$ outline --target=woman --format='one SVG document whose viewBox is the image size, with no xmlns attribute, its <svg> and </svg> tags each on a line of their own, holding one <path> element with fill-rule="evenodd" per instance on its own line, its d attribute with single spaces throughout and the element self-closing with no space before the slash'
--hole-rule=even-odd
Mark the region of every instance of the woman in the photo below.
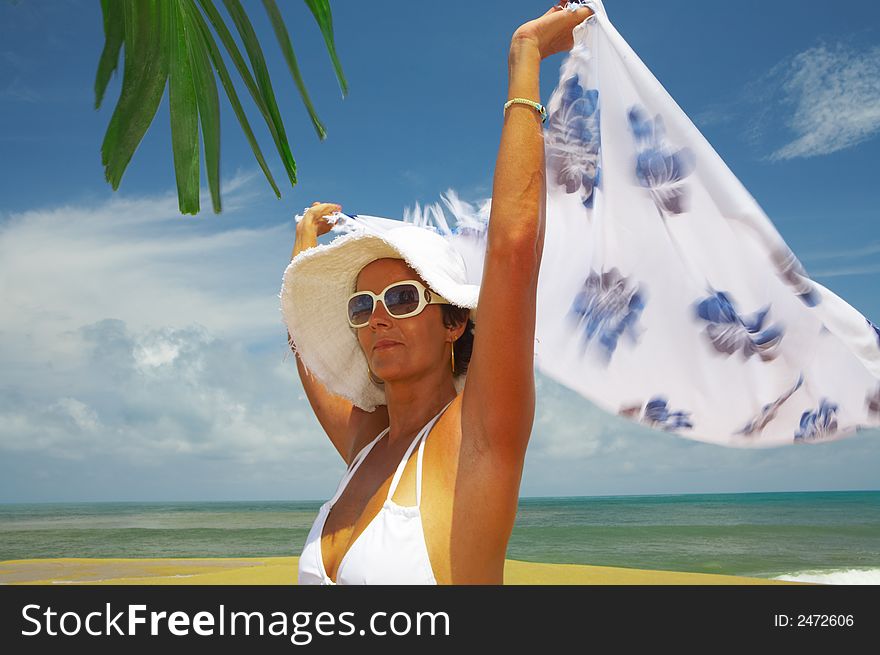
<svg viewBox="0 0 880 655">
<path fill-rule="evenodd" d="M 326 217 L 342 208 L 334 203 L 313 203 L 298 226 L 292 262 L 285 273 L 282 300 L 288 303 L 285 316 L 301 379 L 316 416 L 349 468 L 334 497 L 321 508 L 300 559 L 299 583 L 501 584 L 507 544 L 514 522 L 523 463 L 534 418 L 535 394 L 533 369 L 536 289 L 544 239 L 545 167 L 541 108 L 538 104 L 540 60 L 573 47 L 572 29 L 592 13 L 591 8 L 563 11 L 563 2 L 522 25 L 513 33 L 509 53 L 509 99 L 525 99 L 506 108 L 495 172 L 486 256 L 481 287 L 464 284 L 463 264 L 444 248 L 444 240 L 419 227 L 402 227 L 389 237 L 347 235 L 326 246 L 316 246 L 316 238 L 330 229 Z M 344 359 L 344 338 L 357 345 L 357 361 Z M 349 329 L 332 329 L 346 310 Z M 369 374 L 369 390 L 360 380 L 363 359 Z M 470 344 L 470 327 L 478 305 L 479 313 Z M 329 343 L 319 343 L 322 329 Z"/>
</svg>

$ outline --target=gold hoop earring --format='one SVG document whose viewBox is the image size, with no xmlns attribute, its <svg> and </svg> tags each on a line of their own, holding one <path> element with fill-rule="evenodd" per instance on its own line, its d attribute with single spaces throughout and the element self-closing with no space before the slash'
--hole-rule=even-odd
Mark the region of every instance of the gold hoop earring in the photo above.
<svg viewBox="0 0 880 655">
<path fill-rule="evenodd" d="M 455 372 L 455 368 L 454 347 L 454 342 L 452 342 L 452 347 L 451 349 L 452 353 L 451 364 L 453 375 Z"/>
</svg>

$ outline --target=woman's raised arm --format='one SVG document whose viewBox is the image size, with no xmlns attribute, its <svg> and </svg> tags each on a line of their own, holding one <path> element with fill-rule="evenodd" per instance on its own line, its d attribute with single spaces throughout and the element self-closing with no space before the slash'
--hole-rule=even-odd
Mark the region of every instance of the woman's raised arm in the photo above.
<svg viewBox="0 0 880 655">
<path fill-rule="evenodd" d="M 546 198 L 544 140 L 541 116 L 535 108 L 524 104 L 512 104 L 505 112 L 494 176 L 486 255 L 479 299 L 473 350 L 462 400 L 462 433 L 475 449 L 518 458 L 524 454 L 531 432 L 535 413 L 534 348 L 537 283 L 543 248 Z M 507 100 L 518 97 L 540 102 L 539 76 L 541 59 L 573 46 L 572 29 L 593 12 L 586 7 L 573 12 L 564 11 L 557 5 L 542 16 L 523 25 L 513 34 L 508 59 L 509 84 Z"/>
<path fill-rule="evenodd" d="M 365 419 L 366 412 L 354 406 L 350 401 L 327 390 L 305 367 L 295 349 L 289 331 L 288 342 L 294 352 L 298 372 L 305 392 L 311 406 L 318 420 L 342 458 L 349 464 L 353 455 L 353 437 L 356 432 L 356 423 Z M 301 252 L 317 245 L 317 238 L 331 230 L 331 225 L 326 221 L 326 216 L 334 211 L 338 211 L 342 207 L 336 204 L 315 202 L 306 212 L 302 220 L 296 227 L 296 237 L 291 259 Z"/>
</svg>

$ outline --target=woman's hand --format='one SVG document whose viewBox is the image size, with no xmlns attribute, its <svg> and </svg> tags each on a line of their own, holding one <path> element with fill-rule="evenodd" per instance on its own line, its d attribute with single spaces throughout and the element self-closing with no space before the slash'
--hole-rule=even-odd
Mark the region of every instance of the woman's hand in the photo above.
<svg viewBox="0 0 880 655">
<path fill-rule="evenodd" d="M 333 203 L 320 203 L 316 201 L 306 211 L 302 218 L 296 225 L 296 234 L 294 246 L 291 256 L 291 260 L 299 253 L 309 248 L 316 246 L 318 237 L 332 230 L 332 224 L 326 220 L 328 215 L 341 210 L 341 205 Z"/>
<path fill-rule="evenodd" d="M 536 46 L 542 59 L 559 52 L 568 51 L 573 47 L 573 29 L 593 13 L 592 8 L 582 7 L 573 12 L 562 10 L 567 0 L 562 0 L 538 18 L 529 21 L 517 28 L 512 38 L 513 44 L 523 40 Z"/>
<path fill-rule="evenodd" d="M 321 236 L 331 230 L 332 224 L 328 222 L 326 217 L 331 214 L 341 210 L 341 205 L 333 203 L 320 203 L 315 200 L 312 205 L 305 213 L 297 228 L 313 229 L 316 236 Z"/>
</svg>

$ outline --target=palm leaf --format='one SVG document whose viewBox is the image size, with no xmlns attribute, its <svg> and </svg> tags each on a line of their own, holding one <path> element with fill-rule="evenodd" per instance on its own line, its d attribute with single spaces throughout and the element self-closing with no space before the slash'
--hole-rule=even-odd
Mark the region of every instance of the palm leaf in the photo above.
<svg viewBox="0 0 880 655">
<path fill-rule="evenodd" d="M 204 147 L 206 169 L 214 213 L 221 213 L 219 157 L 220 153 L 220 118 L 219 99 L 215 80 L 207 52 L 208 48 L 204 41 L 199 26 L 192 16 L 193 12 L 199 12 L 191 0 L 182 0 L 180 7 L 187 38 L 188 51 L 192 66 L 193 79 Z"/>
<path fill-rule="evenodd" d="M 329 0 L 304 0 L 313 14 L 318 24 L 324 38 L 326 46 L 330 55 L 332 63 L 344 97 L 348 95 L 348 85 L 336 52 L 333 32 L 331 11 L 329 4 Z"/>
<path fill-rule="evenodd" d="M 264 6 L 269 16 L 286 61 L 320 140 L 324 140 L 326 136 L 326 130 L 317 116 L 300 73 L 296 58 L 290 38 L 277 5 L 274 0 L 263 0 Z"/>
<path fill-rule="evenodd" d="M 171 124 L 171 137 L 180 212 L 194 214 L 199 212 L 199 138 L 198 121 L 199 115 L 192 66 L 187 44 L 187 34 L 179 2 L 168 3 L 171 16 L 169 38 L 171 42 L 171 65 L 169 73 L 169 104 Z"/>
<path fill-rule="evenodd" d="M 117 189 L 127 165 L 153 119 L 163 94 L 168 72 L 169 49 L 166 44 L 170 14 L 164 1 L 154 0 L 145 0 L 138 2 L 122 2 L 124 33 L 126 51 L 121 92 L 102 144 L 102 163 L 105 168 L 105 176 L 113 189 Z"/>
<path fill-rule="evenodd" d="M 201 6 L 225 47 L 262 115 L 266 123 L 287 172 L 292 187 L 296 184 L 295 163 L 290 152 L 289 146 L 285 149 L 281 142 L 286 143 L 286 136 L 282 141 L 282 136 L 279 132 L 270 114 L 269 108 L 228 28 L 211 0 L 198 0 Z"/>
<path fill-rule="evenodd" d="M 238 120 L 251 146 L 257 160 L 267 179 L 275 192 L 276 197 L 280 198 L 281 194 L 266 162 L 247 119 L 220 51 L 201 14 L 194 8 L 192 12 L 192 17 L 199 27 L 203 42 L 207 46 L 209 56 L 222 83 Z"/>
<path fill-rule="evenodd" d="M 173 160 L 180 212 L 196 214 L 199 210 L 200 147 L 198 134 L 201 129 L 208 183 L 214 212 L 222 211 L 220 188 L 220 112 L 215 70 L 258 162 L 277 197 L 282 197 L 247 119 L 220 50 L 208 25 L 213 26 L 267 125 L 292 186 L 297 183 L 295 164 L 261 46 L 240 0 L 223 0 L 245 49 L 252 72 L 212 0 L 178 0 L 101 0 L 105 40 L 95 76 L 95 107 L 100 109 L 109 81 L 118 67 L 120 52 L 124 53 L 121 91 L 102 142 L 101 155 L 107 181 L 117 190 L 128 164 L 152 122 L 168 83 Z M 316 113 L 299 70 L 289 34 L 274 0 L 264 0 L 264 5 L 294 81 L 320 139 L 327 135 Z M 329 3 L 325 0 L 305 0 L 320 26 L 344 96 L 348 90 L 334 46 Z"/>
<path fill-rule="evenodd" d="M 263 53 L 249 18 L 238 0 L 222 0 L 236 27 L 249 58 L 260 93 L 267 108 L 270 119 L 278 135 L 279 152 L 287 170 L 292 185 L 296 185 L 296 165 L 288 144 L 281 116 L 277 104 Z"/>
<path fill-rule="evenodd" d="M 98 66 L 95 84 L 95 109 L 99 108 L 107 85 L 118 64 L 119 53 L 124 37 L 124 25 L 122 16 L 123 8 L 120 3 L 109 0 L 101 0 L 105 38 L 105 43 Z"/>
</svg>

